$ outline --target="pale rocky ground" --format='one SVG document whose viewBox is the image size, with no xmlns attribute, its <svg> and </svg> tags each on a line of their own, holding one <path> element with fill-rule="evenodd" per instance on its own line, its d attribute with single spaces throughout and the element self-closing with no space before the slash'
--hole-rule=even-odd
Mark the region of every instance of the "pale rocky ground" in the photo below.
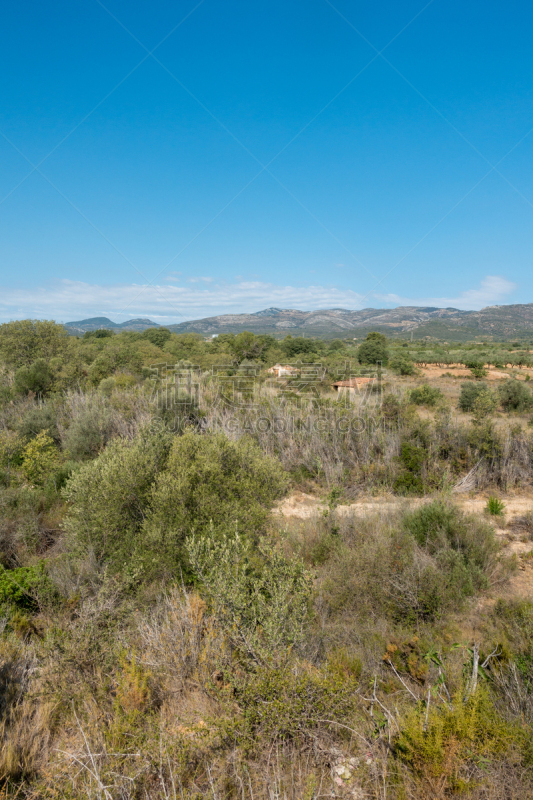
<svg viewBox="0 0 533 800">
<path fill-rule="evenodd" d="M 512 576 L 502 593 L 507 597 L 511 596 L 533 599 L 533 495 L 529 492 L 497 495 L 505 503 L 505 510 L 501 517 L 490 516 L 485 511 L 489 493 L 452 494 L 453 501 L 467 513 L 481 516 L 494 526 L 497 536 L 501 538 L 507 552 L 517 556 L 519 569 L 516 574 Z M 392 495 L 364 497 L 351 504 L 337 506 L 336 513 L 341 516 L 350 515 L 359 515 L 363 516 L 383 514 L 400 506 L 412 508 L 429 501 L 433 498 L 399 498 Z M 319 497 L 301 492 L 296 492 L 280 502 L 276 509 L 276 513 L 288 519 L 299 520 L 311 519 L 327 510 L 327 504 Z"/>
</svg>

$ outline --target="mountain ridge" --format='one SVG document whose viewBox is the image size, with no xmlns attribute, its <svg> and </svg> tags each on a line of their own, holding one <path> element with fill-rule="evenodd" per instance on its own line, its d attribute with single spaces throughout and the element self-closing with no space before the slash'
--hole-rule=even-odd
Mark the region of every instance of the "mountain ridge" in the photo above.
<svg viewBox="0 0 533 800">
<path fill-rule="evenodd" d="M 176 333 L 198 333 L 204 335 L 240 332 L 246 330 L 259 334 L 285 335 L 289 334 L 325 337 L 337 336 L 359 338 L 364 336 L 370 330 L 378 330 L 390 336 L 402 336 L 409 335 L 414 338 L 463 339 L 482 337 L 503 338 L 533 336 L 533 303 L 486 306 L 478 311 L 457 309 L 452 307 L 441 308 L 428 306 L 402 306 L 391 309 L 368 308 L 356 311 L 339 308 L 305 311 L 272 307 L 251 313 L 217 315 L 163 326 Z M 106 317 L 95 317 L 63 324 L 70 334 L 77 335 L 101 328 L 120 331 L 142 331 L 149 327 L 162 327 L 148 318 L 135 318 L 122 323 L 115 323 Z"/>
</svg>

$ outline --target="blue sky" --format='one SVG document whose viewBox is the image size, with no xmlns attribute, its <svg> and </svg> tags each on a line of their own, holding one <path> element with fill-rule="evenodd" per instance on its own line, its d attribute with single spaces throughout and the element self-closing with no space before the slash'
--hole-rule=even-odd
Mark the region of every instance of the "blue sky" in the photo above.
<svg viewBox="0 0 533 800">
<path fill-rule="evenodd" d="M 500 303 L 533 301 L 533 60 L 531 53 L 532 5 L 525 2 L 355 2 L 348 0 L 191 1 L 85 0 L 42 3 L 31 1 L 5 6 L 1 36 L 0 199 L 1 251 L 0 318 L 45 317 L 65 321 L 103 314 L 117 321 L 143 315 L 163 323 L 222 313 L 253 312 L 269 306 L 306 309 L 429 305 L 474 308 Z"/>
</svg>

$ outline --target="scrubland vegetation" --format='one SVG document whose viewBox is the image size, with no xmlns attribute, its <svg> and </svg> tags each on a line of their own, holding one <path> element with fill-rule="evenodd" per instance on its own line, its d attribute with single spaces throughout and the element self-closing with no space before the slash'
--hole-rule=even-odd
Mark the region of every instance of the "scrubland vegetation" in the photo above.
<svg viewBox="0 0 533 800">
<path fill-rule="evenodd" d="M 6 798 L 249 798 L 266 799 L 335 797 L 430 800 L 451 797 L 524 800 L 533 796 L 533 599 L 514 597 L 507 588 L 517 566 L 492 524 L 506 516 L 501 493 L 529 488 L 533 479 L 533 398 L 528 381 L 529 343 L 462 344 L 391 342 L 374 333 L 363 342 L 227 334 L 212 341 L 153 328 L 141 334 L 98 331 L 77 340 L 53 323 L 27 321 L 0 326 L 0 796 Z M 287 519 L 275 511 L 277 502 L 298 489 L 321 497 L 325 508 L 307 519 Z M 371 370 L 378 376 L 352 397 L 332 391 L 332 383 Z M 470 515 L 458 506 L 459 491 L 488 491 L 486 514 Z M 397 498 L 364 516 L 344 507 L 361 496 Z M 422 374 L 427 365 L 467 367 L 468 374 L 431 381 Z M 266 371 L 275 363 L 299 365 L 299 375 L 279 382 Z M 533 521 L 523 520 L 523 540 L 532 540 Z M 490 367 L 508 372 L 498 382 L 488 380 Z"/>
</svg>

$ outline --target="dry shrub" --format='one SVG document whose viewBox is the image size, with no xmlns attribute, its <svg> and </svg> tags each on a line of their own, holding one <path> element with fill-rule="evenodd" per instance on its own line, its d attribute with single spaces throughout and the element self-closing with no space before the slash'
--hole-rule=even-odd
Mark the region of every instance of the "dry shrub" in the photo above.
<svg viewBox="0 0 533 800">
<path fill-rule="evenodd" d="M 45 764 L 49 756 L 54 725 L 56 705 L 53 701 L 41 698 L 42 685 L 39 679 L 37 662 L 29 647 L 15 645 L 4 639 L 0 659 L 0 779 L 17 780 L 24 776 L 35 775 Z"/>
<path fill-rule="evenodd" d="M 106 443 L 117 436 L 128 439 L 133 439 L 141 428 L 150 422 L 154 410 L 147 396 L 141 392 L 129 390 L 115 393 L 111 399 L 95 391 L 71 391 L 66 393 L 58 426 L 63 448 L 71 453 L 72 457 L 79 458 L 95 457 L 104 447 Z"/>
<path fill-rule="evenodd" d="M 189 683 L 204 685 L 210 681 L 214 672 L 220 669 L 229 659 L 228 645 L 223 635 L 215 624 L 214 620 L 206 615 L 206 604 L 196 593 L 188 593 L 183 587 L 173 587 L 166 595 L 159 604 L 139 625 L 140 647 L 144 664 L 157 674 L 170 691 L 183 690 Z"/>
</svg>

